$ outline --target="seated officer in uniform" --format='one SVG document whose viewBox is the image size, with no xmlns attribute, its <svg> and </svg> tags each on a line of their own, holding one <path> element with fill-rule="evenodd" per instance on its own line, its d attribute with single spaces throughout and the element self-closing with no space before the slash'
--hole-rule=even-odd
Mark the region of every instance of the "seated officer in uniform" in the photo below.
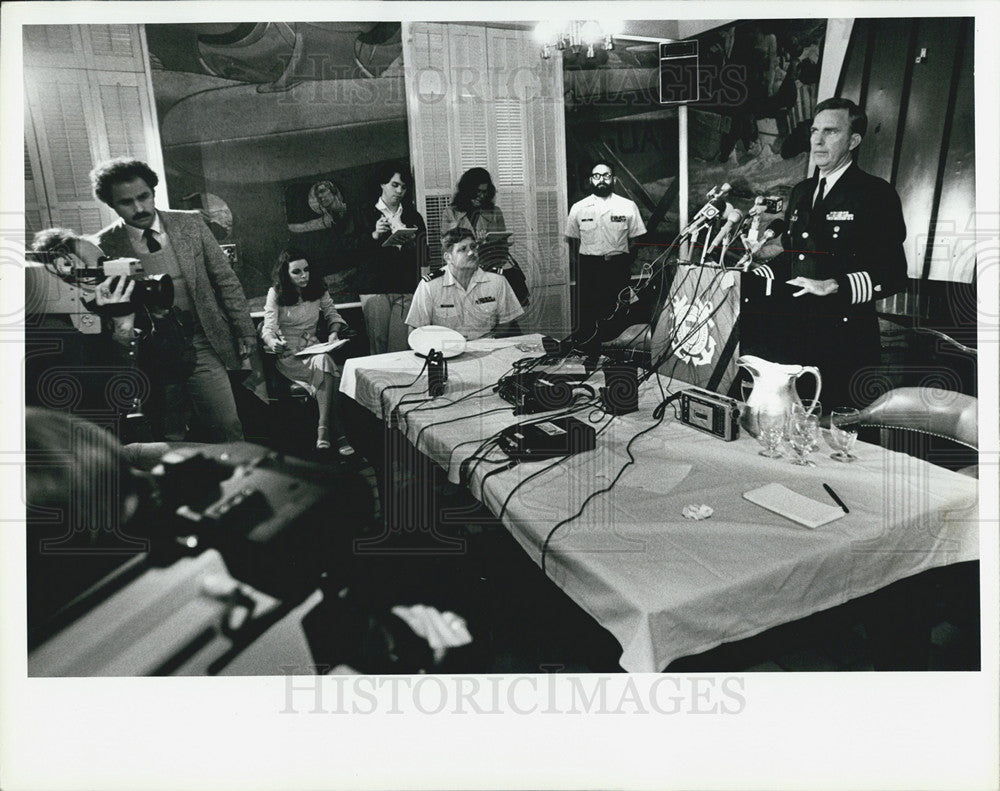
<svg viewBox="0 0 1000 791">
<path fill-rule="evenodd" d="M 481 270 L 478 264 L 475 235 L 468 229 L 460 226 L 447 231 L 442 240 L 444 267 L 423 277 L 417 288 L 405 322 L 412 329 L 428 325 L 446 326 L 459 332 L 470 340 L 488 335 L 497 336 L 520 334 L 516 320 L 524 312 L 510 285 L 503 276 Z"/>
</svg>

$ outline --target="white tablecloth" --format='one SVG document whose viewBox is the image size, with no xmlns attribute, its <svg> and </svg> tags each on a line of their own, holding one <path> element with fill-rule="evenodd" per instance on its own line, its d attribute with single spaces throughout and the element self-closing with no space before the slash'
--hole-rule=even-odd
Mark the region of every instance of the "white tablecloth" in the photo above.
<svg viewBox="0 0 1000 791">
<path fill-rule="evenodd" d="M 858 461 L 846 465 L 830 459 L 827 447 L 812 455 L 818 467 L 806 468 L 759 456 L 757 442 L 746 436 L 728 443 L 680 423 L 668 407 L 663 423 L 632 443 L 633 463 L 609 492 L 594 497 L 581 515 L 566 524 L 553 536 L 546 556 L 547 575 L 621 642 L 621 666 L 628 671 L 659 671 L 673 661 L 842 603 L 929 568 L 978 558 L 978 481 L 864 442 L 857 445 Z M 402 430 L 457 481 L 460 464 L 487 438 L 506 425 L 539 417 L 512 415 L 512 408 L 489 390 L 447 406 L 508 371 L 515 360 L 528 355 L 507 343 L 474 349 L 451 361 L 447 395 L 426 403 L 426 373 L 409 389 L 384 390 L 386 385 L 412 382 L 423 363 L 411 353 L 348 360 L 342 389 L 379 415 L 401 401 Z M 625 449 L 629 440 L 656 421 L 650 416 L 662 393 L 654 379 L 640 388 L 640 411 L 612 420 L 590 409 L 577 415 L 599 429 L 597 449 L 571 458 L 519 487 L 504 511 L 503 522 L 528 554 L 540 563 L 542 541 L 556 523 L 576 513 L 589 494 L 608 485 L 629 459 Z M 849 506 L 850 514 L 819 528 L 808 529 L 742 499 L 743 492 L 775 481 L 820 502 L 831 502 L 821 485 L 827 482 Z M 483 476 L 497 465 L 474 464 L 469 489 L 496 514 L 516 485 L 551 462 L 531 462 L 491 476 L 482 491 Z M 715 509 L 712 517 L 701 522 L 683 518 L 683 506 L 704 503 Z M 603 386 L 603 375 L 597 372 L 593 386 Z"/>
</svg>

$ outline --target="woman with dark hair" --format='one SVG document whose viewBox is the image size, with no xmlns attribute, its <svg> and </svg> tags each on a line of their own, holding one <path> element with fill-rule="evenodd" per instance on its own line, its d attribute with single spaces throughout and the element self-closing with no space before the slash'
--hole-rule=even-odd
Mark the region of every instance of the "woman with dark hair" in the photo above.
<svg viewBox="0 0 1000 791">
<path fill-rule="evenodd" d="M 441 220 L 441 233 L 442 239 L 452 228 L 460 227 L 470 230 L 481 244 L 490 232 L 505 232 L 506 228 L 503 212 L 494 203 L 496 190 L 489 172 L 483 167 L 474 167 L 463 173 L 459 180 L 450 205 L 443 210 Z M 510 255 L 507 238 L 479 246 L 478 255 L 481 268 L 503 275 L 509 282 L 522 307 L 529 305 L 529 291 L 524 273 Z"/>
<path fill-rule="evenodd" d="M 359 292 L 372 355 L 407 349 L 407 329 L 405 321 L 423 266 L 429 259 L 425 221 L 413 205 L 408 170 L 390 161 L 378 167 L 375 174 L 376 189 L 371 201 L 361 207 L 358 225 L 359 241 Z M 412 228 L 412 235 L 400 234 L 392 245 L 385 245 L 397 232 Z"/>
<path fill-rule="evenodd" d="M 261 334 L 265 348 L 277 355 L 276 368 L 282 375 L 309 391 L 317 400 L 319 415 L 316 446 L 320 451 L 331 448 L 329 429 L 334 428 L 339 453 L 344 456 L 353 454 L 353 450 L 345 437 L 337 415 L 337 395 L 339 388 L 340 369 L 326 352 L 298 357 L 297 352 L 318 342 L 316 333 L 321 312 L 327 323 L 331 340 L 335 340 L 338 332 L 346 326 L 321 278 L 311 276 L 309 262 L 301 250 L 285 249 L 279 255 L 273 277 L 273 284 L 267 293 Z"/>
<path fill-rule="evenodd" d="M 475 167 L 464 172 L 458 182 L 456 190 L 450 205 L 443 210 L 441 221 L 441 235 L 455 227 L 465 227 L 472 231 L 478 240 L 482 240 L 490 231 L 502 232 L 506 230 L 503 213 L 494 203 L 496 188 L 487 169 Z"/>
</svg>

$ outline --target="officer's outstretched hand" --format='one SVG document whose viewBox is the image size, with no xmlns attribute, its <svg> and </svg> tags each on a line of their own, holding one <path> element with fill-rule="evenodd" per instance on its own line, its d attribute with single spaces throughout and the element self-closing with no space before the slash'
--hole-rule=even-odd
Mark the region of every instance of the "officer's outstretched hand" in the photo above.
<svg viewBox="0 0 1000 791">
<path fill-rule="evenodd" d="M 800 276 L 786 281 L 787 284 L 801 289 L 793 294 L 794 298 L 807 294 L 812 294 L 818 296 L 826 296 L 837 292 L 839 287 L 835 279 L 831 279 L 819 280 Z"/>
</svg>

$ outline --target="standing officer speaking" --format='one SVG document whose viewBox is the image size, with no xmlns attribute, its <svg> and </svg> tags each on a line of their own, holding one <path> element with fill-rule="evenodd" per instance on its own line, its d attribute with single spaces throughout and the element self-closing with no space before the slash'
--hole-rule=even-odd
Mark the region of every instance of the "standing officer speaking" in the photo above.
<svg viewBox="0 0 1000 791">
<path fill-rule="evenodd" d="M 571 259 L 577 261 L 577 313 L 579 320 L 574 335 L 592 352 L 598 351 L 601 341 L 616 337 L 624 327 L 626 320 L 625 311 L 612 323 L 599 326 L 598 322 L 608 319 L 615 310 L 621 293 L 628 286 L 634 254 L 630 246 L 632 240 L 646 233 L 646 228 L 634 202 L 613 192 L 614 175 L 612 167 L 604 162 L 597 162 L 592 169 L 590 180 L 591 195 L 575 203 L 570 209 L 565 235 L 570 246 Z"/>
<path fill-rule="evenodd" d="M 907 265 L 902 245 L 906 234 L 899 196 L 889 182 L 860 170 L 852 158 L 867 128 L 867 116 L 853 101 L 835 97 L 817 104 L 811 132 L 811 153 L 818 172 L 792 189 L 786 212 L 785 251 L 766 265 L 755 268 L 752 273 L 774 281 L 769 296 L 758 297 L 745 276 L 744 311 L 750 321 L 744 323 L 740 350 L 777 362 L 819 366 L 823 378 L 821 398 L 827 409 L 844 405 L 863 406 L 866 401 L 861 375 L 879 366 L 881 345 L 875 302 L 907 287 Z"/>
</svg>

